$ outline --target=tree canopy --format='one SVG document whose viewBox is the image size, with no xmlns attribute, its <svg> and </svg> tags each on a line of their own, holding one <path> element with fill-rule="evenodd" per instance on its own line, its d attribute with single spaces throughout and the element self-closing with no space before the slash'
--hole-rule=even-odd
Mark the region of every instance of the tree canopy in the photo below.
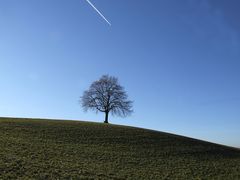
<svg viewBox="0 0 240 180">
<path fill-rule="evenodd" d="M 125 117 L 129 115 L 133 112 L 132 107 L 132 101 L 128 100 L 128 96 L 124 89 L 119 83 L 117 78 L 112 76 L 107 75 L 103 75 L 100 79 L 92 83 L 89 89 L 85 91 L 84 92 L 82 97 L 81 98 L 81 104 L 85 111 L 90 110 L 88 109 L 93 110 L 97 112 L 101 112 L 105 113 L 105 123 L 108 123 L 108 119 L 109 113 L 122 117 Z"/>
</svg>

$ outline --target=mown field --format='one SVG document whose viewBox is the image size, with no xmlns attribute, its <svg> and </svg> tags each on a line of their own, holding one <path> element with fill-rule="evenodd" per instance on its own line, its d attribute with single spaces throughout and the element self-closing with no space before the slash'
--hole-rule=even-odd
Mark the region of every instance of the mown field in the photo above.
<svg viewBox="0 0 240 180">
<path fill-rule="evenodd" d="M 18 119 L 0 118 L 0 179 L 185 179 L 240 179 L 240 151 L 236 149 L 175 135 L 136 128 L 95 123 L 68 121 Z"/>
</svg>

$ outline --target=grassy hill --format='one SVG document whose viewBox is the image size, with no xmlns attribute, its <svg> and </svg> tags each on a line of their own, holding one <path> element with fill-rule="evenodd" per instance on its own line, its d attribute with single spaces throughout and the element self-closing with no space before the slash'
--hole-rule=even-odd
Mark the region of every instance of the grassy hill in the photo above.
<svg viewBox="0 0 240 180">
<path fill-rule="evenodd" d="M 79 179 L 83 178 L 96 179 L 225 179 L 240 179 L 240 151 L 236 149 L 193 139 L 165 133 L 130 127 L 83 122 L 28 119 L 20 119 L 0 118 L 0 179 L 14 179 L 18 178 L 23 179 Z"/>
</svg>

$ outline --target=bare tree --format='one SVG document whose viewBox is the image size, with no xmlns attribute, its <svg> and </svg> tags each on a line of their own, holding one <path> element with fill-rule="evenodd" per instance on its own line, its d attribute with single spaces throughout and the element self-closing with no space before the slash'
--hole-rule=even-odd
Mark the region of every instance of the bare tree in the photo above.
<svg viewBox="0 0 240 180">
<path fill-rule="evenodd" d="M 93 110 L 97 112 L 101 112 L 105 113 L 105 119 L 104 123 L 108 123 L 108 118 L 110 111 L 112 115 L 116 115 L 121 117 L 125 117 L 129 115 L 133 112 L 132 107 L 132 101 L 129 101 L 126 93 L 121 85 L 119 85 L 118 80 L 116 77 L 105 75 L 103 75 L 100 79 L 92 83 L 89 89 L 89 90 L 84 91 L 82 98 L 81 96 L 81 101 L 80 101 L 85 111 L 90 110 L 88 109 Z"/>
</svg>

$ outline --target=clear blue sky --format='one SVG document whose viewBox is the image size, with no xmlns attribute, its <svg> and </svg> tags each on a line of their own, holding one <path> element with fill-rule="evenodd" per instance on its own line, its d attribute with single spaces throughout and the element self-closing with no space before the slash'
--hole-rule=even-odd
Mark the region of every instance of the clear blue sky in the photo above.
<svg viewBox="0 0 240 180">
<path fill-rule="evenodd" d="M 79 98 L 92 82 L 104 74 L 117 76 L 122 84 L 128 92 L 130 99 L 134 101 L 134 113 L 131 117 L 124 119 L 111 117 L 111 123 L 136 126 L 174 133 L 215 142 L 240 147 L 240 22 L 240 2 L 236 0 L 117 0 L 91 0 L 108 19 L 112 23 L 111 27 L 99 16 L 85 0 L 40 0 L 0 0 L 0 116 L 56 118 L 98 121 L 103 121 L 104 114 L 84 113 L 78 103 Z"/>
</svg>

